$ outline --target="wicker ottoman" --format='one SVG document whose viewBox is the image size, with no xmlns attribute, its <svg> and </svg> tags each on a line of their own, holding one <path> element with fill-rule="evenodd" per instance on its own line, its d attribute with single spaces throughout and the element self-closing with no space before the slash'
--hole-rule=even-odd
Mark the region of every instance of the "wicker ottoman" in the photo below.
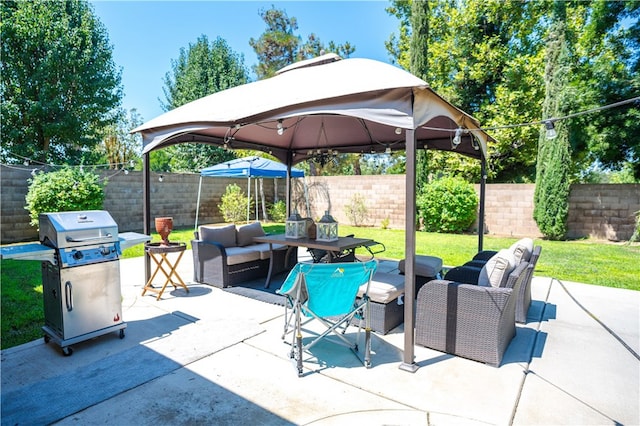
<svg viewBox="0 0 640 426">
<path fill-rule="evenodd" d="M 427 282 L 433 279 L 441 278 L 442 264 L 442 259 L 434 256 L 420 255 L 415 255 L 415 264 L 416 286 L 414 296 L 416 297 L 421 287 Z M 405 259 L 402 259 L 399 263 L 398 268 L 403 275 L 405 271 Z"/>
<path fill-rule="evenodd" d="M 369 307 L 370 321 L 371 329 L 376 332 L 386 334 L 404 321 L 404 305 L 401 297 L 404 293 L 404 276 L 396 274 L 377 272 L 374 276 L 370 284 L 369 291 L 370 302 Z M 360 290 L 359 295 L 362 296 L 364 290 Z"/>
</svg>

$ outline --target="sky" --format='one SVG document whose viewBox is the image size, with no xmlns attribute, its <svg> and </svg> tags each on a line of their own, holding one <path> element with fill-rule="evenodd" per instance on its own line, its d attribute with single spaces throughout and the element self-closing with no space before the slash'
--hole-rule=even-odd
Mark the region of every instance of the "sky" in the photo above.
<svg viewBox="0 0 640 426">
<path fill-rule="evenodd" d="M 123 107 L 128 110 L 136 107 L 144 123 L 162 114 L 161 100 L 165 100 L 163 90 L 165 74 L 171 70 L 171 61 L 177 59 L 181 48 L 186 48 L 204 34 L 212 41 L 221 36 L 236 53 L 244 55 L 245 66 L 249 69 L 252 80 L 256 78 L 250 67 L 257 64 L 257 58 L 248 41 L 252 38 L 257 39 L 266 30 L 266 25 L 259 15 L 261 9 L 269 9 L 272 5 L 281 10 L 285 10 L 289 18 L 296 17 L 298 25 L 297 34 L 304 40 L 313 32 L 325 45 L 332 41 L 339 45 L 348 42 L 357 49 L 350 57 L 361 57 L 391 63 L 384 44 L 392 33 L 398 33 L 399 21 L 384 10 L 390 5 L 389 1 L 222 1 L 138 1 L 92 0 L 92 4 L 96 15 L 106 28 L 113 51 L 114 62 L 121 68 L 124 93 Z"/>
</svg>

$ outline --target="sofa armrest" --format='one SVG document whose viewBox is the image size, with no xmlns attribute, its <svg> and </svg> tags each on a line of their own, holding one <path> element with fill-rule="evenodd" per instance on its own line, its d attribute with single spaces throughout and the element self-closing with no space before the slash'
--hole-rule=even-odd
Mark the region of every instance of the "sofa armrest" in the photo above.
<svg viewBox="0 0 640 426">
<path fill-rule="evenodd" d="M 479 252 L 471 259 L 473 260 L 477 260 L 486 262 L 487 261 L 492 257 L 498 253 L 498 251 L 490 250 L 484 250 Z"/>
<path fill-rule="evenodd" d="M 226 250 L 222 244 L 215 242 L 196 240 L 191 240 L 192 247 L 194 270 L 194 281 L 201 283 L 211 284 L 219 286 L 226 282 L 225 278 L 228 274 L 227 259 L 227 255 Z"/>
<path fill-rule="evenodd" d="M 459 266 L 451 269 L 445 274 L 444 279 L 450 281 L 454 281 L 460 283 L 477 285 L 480 274 L 482 267 L 468 266 Z"/>
</svg>

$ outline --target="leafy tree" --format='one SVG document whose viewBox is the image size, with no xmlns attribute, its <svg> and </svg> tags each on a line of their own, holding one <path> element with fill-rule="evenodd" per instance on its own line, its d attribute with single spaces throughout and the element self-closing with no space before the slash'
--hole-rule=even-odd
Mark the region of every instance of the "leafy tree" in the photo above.
<svg viewBox="0 0 640 426">
<path fill-rule="evenodd" d="M 302 38 L 294 33 L 298 28 L 297 19 L 293 17 L 289 18 L 285 10 L 276 9 L 273 5 L 270 10 L 261 9 L 259 13 L 268 28 L 258 39 L 250 38 L 249 43 L 256 53 L 258 58 L 258 64 L 252 68 L 258 79 L 270 78 L 278 70 L 297 61 L 314 57 L 320 55 L 323 51 L 327 53 L 332 52 L 344 57 L 347 57 L 355 51 L 355 47 L 348 42 L 341 45 L 330 41 L 328 45 L 324 45 L 316 35 L 312 33 L 308 37 L 306 42 L 302 44 Z"/>
<path fill-rule="evenodd" d="M 234 52 L 223 38 L 218 38 L 210 43 L 206 35 L 201 35 L 194 44 L 190 44 L 188 48 L 181 48 L 178 59 L 172 61 L 172 70 L 165 75 L 163 91 L 166 99 L 162 107 L 167 111 L 219 91 L 243 84 L 248 83 L 248 72 L 244 65 L 244 57 Z M 181 144 L 168 148 L 169 154 L 169 169 L 173 171 L 197 171 L 205 167 L 235 158 L 234 153 L 215 146 L 198 143 L 192 144 Z"/>
<path fill-rule="evenodd" d="M 29 215 L 31 219 L 30 224 L 36 228 L 39 224 L 39 214 L 46 212 L 57 212 L 83 210 L 99 210 L 103 208 L 105 182 L 100 180 L 99 176 L 94 173 L 85 171 L 81 168 L 65 167 L 57 171 L 37 174 L 29 181 L 29 188 L 26 197 L 26 204 L 25 209 L 29 211 Z"/>
<path fill-rule="evenodd" d="M 570 130 L 570 142 L 574 154 L 572 160 L 574 176 L 596 163 L 608 169 L 621 170 L 630 167 L 636 180 L 640 180 L 640 139 L 636 136 L 640 131 L 640 102 L 602 111 L 597 111 L 599 107 L 639 96 L 640 90 L 640 22 L 640 2 L 624 2 L 595 1 L 586 3 L 571 3 L 570 17 L 567 21 L 567 37 L 572 47 L 570 51 L 572 67 L 570 85 L 575 95 L 570 100 L 568 112 L 584 111 L 592 109 L 598 112 L 567 119 Z M 623 22 L 629 23 L 624 27 Z"/>
<path fill-rule="evenodd" d="M 101 142 L 100 129 L 114 121 L 112 111 L 118 107 L 122 97 L 121 76 L 112 59 L 112 49 L 105 28 L 95 16 L 91 6 L 83 0 L 50 1 L 33 0 L 29 1 L 1 1 L 0 6 L 2 34 L 0 71 L 1 75 L 0 94 L 2 101 L 0 109 L 2 125 L 2 146 L 0 160 L 8 163 L 18 161 L 13 154 L 47 163 L 60 164 L 95 160 L 93 149 Z"/>
<path fill-rule="evenodd" d="M 522 124 L 540 122 L 540 106 L 545 98 L 544 76 L 545 34 L 549 31 L 552 2 L 539 2 L 467 0 L 459 2 L 429 2 L 427 75 L 420 75 L 441 95 L 478 119 L 498 141 L 489 145 L 489 177 L 496 181 L 533 181 L 535 176 L 538 130 L 534 125 L 516 126 Z M 565 111 L 569 113 L 587 110 L 637 96 L 639 87 L 640 2 L 566 2 L 567 22 L 568 63 L 572 66 L 569 83 L 573 96 Z M 596 161 L 610 168 L 623 168 L 628 163 L 639 169 L 640 139 L 631 136 L 638 133 L 638 103 L 566 120 L 570 126 L 569 136 L 572 149 L 572 179 L 576 178 Z M 400 19 L 399 35 L 393 34 L 385 45 L 390 54 L 400 66 L 412 70 L 410 57 L 413 28 L 421 20 L 411 15 L 422 9 L 410 0 L 395 0 L 386 11 Z M 458 174 L 477 178 L 480 172 L 474 162 L 466 162 L 454 154 L 430 151 L 429 170 L 445 163 L 453 166 Z"/>
<path fill-rule="evenodd" d="M 142 124 L 142 118 L 136 109 L 131 109 L 128 114 L 123 110 L 118 111 L 116 123 L 105 127 L 102 131 L 103 133 L 102 139 L 103 143 L 102 147 L 106 161 L 111 169 L 117 169 L 125 167 L 131 168 L 130 163 L 134 166 L 138 163 L 141 152 L 142 142 L 140 134 L 130 134 L 130 130 L 137 127 Z"/>
<path fill-rule="evenodd" d="M 459 107 L 478 118 L 484 126 L 498 125 L 504 110 L 512 115 L 522 115 L 522 111 L 534 110 L 536 121 L 539 113 L 535 102 L 540 100 L 540 94 L 536 97 L 530 90 L 539 87 L 539 72 L 530 56 L 537 51 L 534 36 L 539 8 L 521 2 L 483 1 L 470 0 L 463 2 L 417 2 L 397 0 L 386 10 L 400 19 L 400 37 L 392 35 L 386 45 L 390 54 L 395 57 L 398 63 L 426 81 L 440 94 Z M 489 173 L 500 180 L 509 180 L 527 170 L 532 179 L 535 160 L 535 142 L 523 143 L 529 139 L 522 137 L 522 129 L 512 129 L 508 138 L 501 138 L 498 132 L 492 132 L 499 143 L 490 145 Z M 448 165 L 453 174 L 465 176 L 471 179 L 479 179 L 479 164 L 454 153 L 428 151 L 428 170 L 442 171 L 442 165 Z M 518 122 L 529 121 L 529 117 L 517 116 Z M 521 109 L 523 101 L 529 102 L 528 109 Z M 424 53 L 424 58 L 419 58 L 415 48 Z M 528 84 L 521 84 L 526 77 Z M 529 134 L 537 134 L 533 128 Z"/>
<path fill-rule="evenodd" d="M 569 174 L 570 150 L 568 128 L 564 122 L 555 122 L 556 138 L 547 138 L 544 131 L 540 133 L 536 185 L 534 196 L 534 218 L 542 234 L 549 239 L 556 240 L 563 239 L 567 231 L 568 199 L 570 189 Z M 551 27 L 547 39 L 547 45 L 545 63 L 545 101 L 543 105 L 543 114 L 545 118 L 559 117 L 565 115 L 567 106 L 571 97 L 571 92 L 568 87 L 570 70 L 568 47 L 565 35 L 567 29 L 566 3 L 562 0 L 556 0 L 554 4 Z"/>
</svg>

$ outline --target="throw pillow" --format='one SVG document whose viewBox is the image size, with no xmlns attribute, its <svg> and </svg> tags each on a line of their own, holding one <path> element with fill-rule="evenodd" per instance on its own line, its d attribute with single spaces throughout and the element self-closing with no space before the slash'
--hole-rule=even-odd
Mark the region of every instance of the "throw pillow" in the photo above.
<svg viewBox="0 0 640 426">
<path fill-rule="evenodd" d="M 505 284 L 510 273 L 512 272 L 516 265 L 515 257 L 511 251 L 506 249 L 502 249 L 485 264 L 480 272 L 478 280 L 478 285 L 488 287 L 501 287 Z"/>
<path fill-rule="evenodd" d="M 255 223 L 244 225 L 239 227 L 237 233 L 237 246 L 243 247 L 249 245 L 254 244 L 253 238 L 266 235 L 262 227 L 260 222 L 253 222 Z"/>
<path fill-rule="evenodd" d="M 225 247 L 236 247 L 236 229 L 235 225 L 231 224 L 226 226 L 218 227 L 209 227 L 201 226 L 199 234 L 202 241 L 209 242 L 213 241 L 221 244 Z"/>
<path fill-rule="evenodd" d="M 532 253 L 534 244 L 532 238 L 524 238 L 511 245 L 509 250 L 514 254 L 516 265 L 523 261 L 529 261 Z"/>
</svg>

